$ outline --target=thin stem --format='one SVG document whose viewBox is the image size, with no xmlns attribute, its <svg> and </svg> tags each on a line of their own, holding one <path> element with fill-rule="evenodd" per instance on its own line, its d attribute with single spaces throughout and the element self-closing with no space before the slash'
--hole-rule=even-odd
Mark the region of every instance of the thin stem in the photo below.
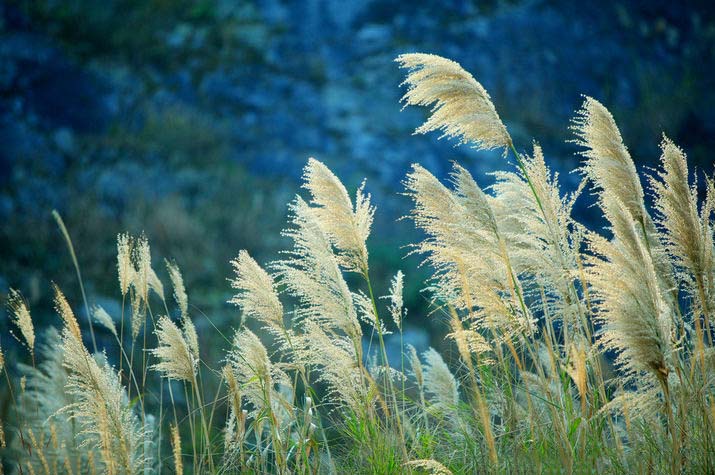
<svg viewBox="0 0 715 475">
<path fill-rule="evenodd" d="M 198 460 L 196 448 L 196 435 L 194 427 L 194 416 L 192 408 L 190 406 L 190 402 L 187 388 L 184 382 L 183 386 L 185 398 L 187 406 L 187 417 L 189 422 L 192 442 L 193 455 L 193 459 L 194 473 L 197 473 L 197 464 Z"/>
<path fill-rule="evenodd" d="M 211 445 L 209 433 L 209 427 L 206 421 L 204 411 L 202 400 L 199 390 L 196 375 L 194 374 L 192 383 L 197 398 L 197 402 L 199 409 L 200 416 L 206 445 L 206 449 L 208 452 L 208 457 L 209 469 L 214 474 L 215 470 L 213 463 L 213 458 L 211 449 Z"/>
<path fill-rule="evenodd" d="M 83 300 L 90 332 L 94 353 L 98 352 L 91 316 L 82 278 L 80 269 L 72 241 L 65 225 L 59 213 L 53 209 L 52 214 L 55 219 L 68 247 L 78 280 Z"/>
</svg>

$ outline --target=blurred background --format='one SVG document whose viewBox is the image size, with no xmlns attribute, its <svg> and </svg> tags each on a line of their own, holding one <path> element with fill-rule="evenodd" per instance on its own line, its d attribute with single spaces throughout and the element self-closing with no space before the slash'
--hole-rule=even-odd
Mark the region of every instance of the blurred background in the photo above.
<svg viewBox="0 0 715 475">
<path fill-rule="evenodd" d="M 290 199 L 299 192 L 301 171 L 310 155 L 327 163 L 353 192 L 364 177 L 378 210 L 370 244 L 372 273 L 381 293 L 387 293 L 387 282 L 399 268 L 406 272 L 409 340 L 424 349 L 434 320 L 427 317 L 426 296 L 419 292 L 426 271 L 404 246 L 418 239 L 409 221 L 395 221 L 410 210 L 400 182 L 414 161 L 443 177 L 453 159 L 469 168 L 482 185 L 490 184 L 489 172 L 511 166 L 496 153 L 479 153 L 430 136 L 412 136 L 428 111 L 400 108 L 402 74 L 392 60 L 400 53 L 421 51 L 456 59 L 487 88 L 520 149 L 527 152 L 538 139 L 552 167 L 560 172 L 564 190 L 574 190 L 580 177 L 569 172 L 579 164 L 567 125 L 586 93 L 610 108 L 641 171 L 657 164 L 662 131 L 684 148 L 698 172 L 712 173 L 715 145 L 715 6 L 709 2 L 695 3 L 665 1 L 593 2 L 514 0 L 465 2 L 447 1 L 308 0 L 299 2 L 204 0 L 5 0 L 0 9 L 0 302 L 11 286 L 23 291 L 38 326 L 58 322 L 51 309 L 51 280 L 62 286 L 80 315 L 82 306 L 71 260 L 50 212 L 56 208 L 64 218 L 75 244 L 90 302 L 102 304 L 114 317 L 119 314 L 115 245 L 117 232 L 147 233 L 158 273 L 167 281 L 162 258 L 174 258 L 182 269 L 201 338 L 210 341 L 211 329 L 202 312 L 221 328 L 238 325 L 238 312 L 225 303 L 231 294 L 229 260 L 246 248 L 264 265 L 289 244 L 280 237 Z M 576 212 L 591 228 L 601 226 L 589 196 L 579 199 Z M 0 319 L 1 344 L 12 346 L 7 318 Z M 435 345 L 444 331 L 432 331 Z"/>
</svg>

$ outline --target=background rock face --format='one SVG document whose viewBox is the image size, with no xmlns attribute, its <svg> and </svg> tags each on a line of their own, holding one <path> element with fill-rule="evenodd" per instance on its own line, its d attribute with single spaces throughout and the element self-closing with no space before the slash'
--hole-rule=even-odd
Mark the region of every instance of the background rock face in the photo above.
<svg viewBox="0 0 715 475">
<path fill-rule="evenodd" d="M 521 150 L 530 150 L 532 138 L 540 141 L 553 168 L 566 172 L 579 165 L 567 126 L 584 93 L 598 98 L 612 111 L 639 166 L 655 164 L 662 131 L 683 147 L 699 170 L 711 173 L 715 136 L 715 25 L 713 8 L 681 5 L 677 2 L 625 2 L 610 4 L 562 1 L 422 2 L 313 0 L 294 2 L 175 1 L 79 0 L 70 2 L 17 0 L 3 3 L 0 43 L 0 294 L 10 286 L 21 288 L 39 315 L 49 308 L 49 280 L 56 281 L 72 295 L 75 286 L 70 261 L 49 212 L 58 208 L 72 232 L 92 299 L 115 297 L 114 242 L 118 231 L 147 232 L 156 257 L 174 257 L 183 270 L 193 303 L 228 323 L 236 313 L 221 306 L 228 294 L 229 259 L 245 247 L 263 263 L 276 255 L 288 200 L 299 190 L 300 173 L 309 155 L 325 161 L 353 190 L 365 176 L 379 210 L 372 240 L 372 268 L 381 288 L 398 267 L 407 272 L 409 314 L 422 317 L 424 298 L 417 293 L 423 274 L 416 270 L 417 258 L 402 259 L 413 232 L 409 223 L 394 221 L 409 210 L 399 182 L 414 161 L 443 176 L 454 159 L 467 166 L 484 185 L 490 182 L 485 173 L 507 166 L 497 153 L 485 154 L 437 140 L 437 136 L 411 136 L 427 111 L 399 109 L 401 73 L 392 61 L 399 52 L 432 52 L 457 60 L 485 85 Z M 576 212 L 592 226 L 599 226 L 587 196 L 579 201 Z M 561 173 L 565 188 L 574 189 L 579 176 Z"/>
</svg>

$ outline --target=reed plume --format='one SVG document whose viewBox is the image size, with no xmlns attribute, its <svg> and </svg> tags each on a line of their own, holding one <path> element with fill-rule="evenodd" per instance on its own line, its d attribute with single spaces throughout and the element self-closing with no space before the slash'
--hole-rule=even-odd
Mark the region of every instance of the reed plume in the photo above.
<svg viewBox="0 0 715 475">
<path fill-rule="evenodd" d="M 230 364 L 225 364 L 222 369 L 222 376 L 227 385 L 228 391 L 228 403 L 231 410 L 234 415 L 239 415 L 242 410 L 242 396 L 238 381 Z"/>
<path fill-rule="evenodd" d="M 293 227 L 282 233 L 294 241 L 293 249 L 287 253 L 287 258 L 277 262 L 275 267 L 280 283 L 286 286 L 287 291 L 302 303 L 295 313 L 295 321 L 309 320 L 314 321 L 327 331 L 334 332 L 343 332 L 350 337 L 356 346 L 360 344 L 362 333 L 351 293 L 341 272 L 338 260 L 332 251 L 330 242 L 320 226 L 312 208 L 298 196 L 291 206 L 291 220 Z"/>
<path fill-rule="evenodd" d="M 396 327 L 401 330 L 402 328 L 402 323 L 407 310 L 404 307 L 403 291 L 404 285 L 404 275 L 402 271 L 398 271 L 394 276 L 391 282 L 389 293 L 388 295 L 383 297 L 384 299 L 388 300 L 389 304 L 388 309 L 391 316 Z"/>
<path fill-rule="evenodd" d="M 242 453 L 245 433 L 245 425 L 248 412 L 247 410 L 242 409 L 242 396 L 238 381 L 230 363 L 224 366 L 222 370 L 222 375 L 227 384 L 228 392 L 228 403 L 230 408 L 228 420 L 226 422 L 224 438 L 224 465 L 229 465 Z"/>
<path fill-rule="evenodd" d="M 58 286 L 53 283 L 54 297 L 54 303 L 56 312 L 60 315 L 64 325 L 64 330 L 68 331 L 75 339 L 81 343 L 82 341 L 81 331 L 78 323 L 73 311 L 66 298 Z"/>
<path fill-rule="evenodd" d="M 336 176 L 320 161 L 310 158 L 304 170 L 304 187 L 312 194 L 310 203 L 316 221 L 330 241 L 338 251 L 338 258 L 341 265 L 345 270 L 366 275 L 368 271 L 368 254 L 366 242 L 369 235 L 375 209 L 370 205 L 370 196 L 364 193 L 364 183 L 358 188 L 354 207 L 344 186 Z"/>
<path fill-rule="evenodd" d="M 273 393 L 273 368 L 267 350 L 261 341 L 254 333 L 247 329 L 242 329 L 236 333 L 233 342 L 233 348 L 228 357 L 228 363 L 236 380 L 241 388 L 241 394 L 252 406 L 254 415 L 263 409 L 271 407 L 271 397 Z"/>
<path fill-rule="evenodd" d="M 482 85 L 478 82 L 456 62 L 436 55 L 418 53 L 399 55 L 395 61 L 409 72 L 404 82 L 409 87 L 401 100 L 407 105 L 433 106 L 428 120 L 414 132 L 422 134 L 437 130 L 443 132 L 442 137 L 455 138 L 462 143 L 469 143 L 478 149 L 491 149 L 511 147 L 512 141 L 493 104 L 489 95 Z"/>
<path fill-rule="evenodd" d="M 198 349 L 198 343 L 194 341 L 195 330 L 190 320 L 184 320 L 184 327 L 182 332 L 177 325 L 166 316 L 162 316 L 157 323 L 155 332 L 158 340 L 158 347 L 149 351 L 160 361 L 152 366 L 154 370 L 162 373 L 164 377 L 194 383 L 199 360 Z"/>
<path fill-rule="evenodd" d="M 62 334 L 62 348 L 64 359 L 64 366 L 69 373 L 65 389 L 76 401 L 62 409 L 79 422 L 82 428 L 82 434 L 87 436 L 89 444 L 99 450 L 107 474 L 137 474 L 144 462 L 142 453 L 144 433 L 116 374 L 106 361 L 101 363 L 90 355 L 82 342 L 76 319 L 64 296 L 56 286 L 56 306 L 65 324 Z"/>
<path fill-rule="evenodd" d="M 149 243 L 145 235 L 135 238 L 131 238 L 126 235 L 118 235 L 118 262 L 120 285 L 123 291 L 130 286 L 134 291 L 130 293 L 132 306 L 132 315 L 131 322 L 132 338 L 136 339 L 145 324 L 148 306 L 149 292 L 152 291 L 158 295 L 163 302 L 164 292 L 163 285 L 151 265 L 151 252 Z"/>
<path fill-rule="evenodd" d="M 675 286 L 671 259 L 662 243 L 662 238 L 645 207 L 643 189 L 634 164 L 622 140 L 620 132 L 611 114 L 601 103 L 587 96 L 582 107 L 573 121 L 572 129 L 578 138 L 574 142 L 586 148 L 581 154 L 587 159 L 581 170 L 587 178 L 593 182 L 603 214 L 610 222 L 614 232 L 627 226 L 622 221 L 633 220 L 636 224 L 636 235 L 631 237 L 641 240 L 652 261 L 657 284 L 663 291 L 668 306 L 677 307 L 677 290 Z M 620 224 L 614 224 L 614 220 L 618 220 Z"/>
<path fill-rule="evenodd" d="M 582 188 L 569 195 L 561 196 L 558 176 L 547 167 L 541 147 L 535 143 L 532 156 L 522 155 L 523 167 L 516 172 L 494 172 L 497 181 L 491 188 L 495 196 L 491 204 L 509 248 L 512 261 L 522 279 L 529 280 L 532 287 L 544 289 L 548 313 L 555 319 L 563 320 L 570 328 L 582 329 L 585 325 L 580 318 L 583 314 L 582 304 L 574 283 L 579 279 L 578 258 L 580 242 L 578 227 L 571 216 L 572 208 Z"/>
<path fill-rule="evenodd" d="M 588 396 L 588 350 L 589 342 L 580 339 L 575 342 L 572 342 L 569 351 L 569 363 L 565 368 L 567 373 L 571 378 L 577 389 L 582 405 L 582 414 L 586 414 L 586 407 Z"/>
<path fill-rule="evenodd" d="M 176 425 L 171 425 L 171 443 L 174 460 L 174 470 L 177 475 L 183 475 L 183 467 L 182 454 L 181 441 L 178 426 Z"/>
<path fill-rule="evenodd" d="M 391 333 L 387 329 L 382 321 L 380 321 L 378 316 L 375 312 L 375 307 L 372 300 L 365 293 L 358 291 L 353 293 L 353 299 L 354 305 L 361 320 L 366 323 L 376 331 L 380 332 L 383 336 Z"/>
<path fill-rule="evenodd" d="M 293 420 L 293 403 L 292 398 L 295 390 L 289 377 L 279 366 L 271 363 L 267 350 L 261 341 L 253 332 L 245 328 L 238 331 L 234 337 L 232 349 L 227 358 L 229 376 L 228 381 L 235 379 L 241 389 L 241 394 L 248 402 L 253 409 L 247 413 L 256 421 L 256 436 L 260 438 L 262 434 L 261 424 L 267 423 L 270 433 L 272 447 L 277 467 L 282 467 L 286 458 L 285 445 Z M 244 414 L 233 407 L 228 427 L 230 440 L 226 439 L 230 448 L 237 437 L 241 441 L 243 429 L 235 435 L 236 422 L 242 424 L 245 420 Z M 232 396 L 237 397 L 235 388 Z"/>
<path fill-rule="evenodd" d="M 20 293 L 14 289 L 10 289 L 8 297 L 7 304 L 10 313 L 12 314 L 13 322 L 20 331 L 30 352 L 34 354 L 35 335 L 33 322 L 31 316 L 24 299 Z"/>
<path fill-rule="evenodd" d="M 118 337 L 117 330 L 113 320 L 109 314 L 100 306 L 94 306 L 91 311 L 94 318 L 99 324 L 109 331 L 116 337 Z"/>
<path fill-rule="evenodd" d="M 360 414 L 373 404 L 375 395 L 369 392 L 364 381 L 364 376 L 358 363 L 360 357 L 353 341 L 349 338 L 341 335 L 329 334 L 318 324 L 311 320 L 307 320 L 303 325 L 303 333 L 297 341 L 296 350 L 296 358 L 307 366 L 316 368 L 317 382 L 324 383 L 327 387 L 326 400 L 337 406 L 344 404 L 355 413 Z"/>
<path fill-rule="evenodd" d="M 459 403 L 458 383 L 451 371 L 438 352 L 431 348 L 422 354 L 424 361 L 423 369 L 424 379 L 424 387 L 434 407 L 449 414 L 456 414 L 456 409 Z"/>
<path fill-rule="evenodd" d="M 232 288 L 239 292 L 228 302 L 238 306 L 242 310 L 244 317 L 252 318 L 261 323 L 263 327 L 279 338 L 283 338 L 285 330 L 283 318 L 284 312 L 283 307 L 279 299 L 275 284 L 272 277 L 243 249 L 235 260 L 230 261 L 235 273 L 235 278 L 231 280 Z"/>
<path fill-rule="evenodd" d="M 600 200 L 610 195 L 618 199 L 638 223 L 645 222 L 647 214 L 644 204 L 644 192 L 633 161 L 623 141 L 619 130 L 611 113 L 599 102 L 591 97 L 585 96 L 584 102 L 573 121 L 571 128 L 576 135 L 575 143 L 587 149 L 579 153 L 587 160 L 580 171 L 594 183 Z"/>
<path fill-rule="evenodd" d="M 172 284 L 174 298 L 179 308 L 182 319 L 188 319 L 188 298 L 180 269 L 176 263 L 165 260 L 166 267 Z"/>
<path fill-rule="evenodd" d="M 39 361 L 36 367 L 21 364 L 17 366 L 26 377 L 26 387 L 17 406 L 23 426 L 29 428 L 42 440 L 58 441 L 45 448 L 44 455 L 50 465 L 68 465 L 78 467 L 87 462 L 87 457 L 96 450 L 92 443 L 92 439 L 63 414 L 63 409 L 78 402 L 78 398 L 66 391 L 69 373 L 64 366 L 64 355 L 62 341 L 59 333 L 53 326 L 43 333 L 38 346 Z M 35 451 L 25 452 L 21 439 L 13 438 L 9 443 L 13 450 L 24 455 L 25 460 L 39 469 L 41 464 Z"/>
<path fill-rule="evenodd" d="M 428 237 L 413 247 L 415 251 L 426 256 L 425 261 L 435 270 L 432 279 L 436 296 L 449 304 L 466 311 L 469 319 L 477 321 L 480 326 L 495 330 L 509 338 L 515 334 L 529 334 L 533 327 L 533 319 L 525 306 L 521 305 L 522 288 L 512 265 L 505 238 L 502 234 L 489 198 L 481 189 L 465 169 L 456 165 L 452 177 L 456 190 L 451 191 L 432 175 L 419 165 L 414 165 L 405 182 L 408 196 L 412 198 L 414 205 L 411 216 L 417 227 L 425 231 Z"/>
<path fill-rule="evenodd" d="M 142 235 L 134 240 L 134 246 L 132 250 L 132 260 L 134 268 L 134 279 L 131 283 L 142 300 L 146 302 L 151 286 L 150 282 L 153 280 L 151 276 L 152 272 L 151 267 L 151 250 L 146 236 Z"/>
<path fill-rule="evenodd" d="M 690 185 L 686 154 L 670 140 L 664 136 L 660 146 L 662 151 L 661 158 L 661 168 L 658 174 L 650 179 L 655 196 L 655 206 L 658 216 L 658 223 L 664 231 L 666 248 L 676 263 L 682 270 L 681 276 L 686 282 L 686 289 L 699 306 L 708 322 L 712 295 L 714 250 L 707 206 L 703 206 L 702 215 L 698 212 L 698 201 L 696 184 Z"/>
<path fill-rule="evenodd" d="M 664 298 L 664 291 L 659 285 L 655 264 L 643 241 L 627 207 L 615 198 L 609 199 L 604 210 L 615 238 L 610 241 L 598 236 L 590 236 L 590 247 L 594 254 L 589 260 L 589 280 L 599 308 L 597 316 L 604 326 L 600 334 L 601 344 L 607 349 L 615 350 L 618 354 L 616 361 L 626 375 L 635 378 L 640 372 L 646 372 L 660 381 L 665 381 L 670 370 L 670 361 L 672 350 L 671 337 L 673 318 L 673 310 Z"/>
<path fill-rule="evenodd" d="M 675 257 L 680 265 L 689 269 L 695 274 L 701 274 L 704 270 L 704 255 L 706 251 L 700 232 L 701 228 L 698 212 L 697 199 L 697 190 L 689 185 L 689 176 L 686 157 L 683 151 L 674 144 L 671 140 L 664 136 L 660 146 L 662 152 L 661 159 L 661 170 L 656 177 L 651 178 L 651 184 L 656 197 L 655 204 L 660 218 L 659 222 L 666 231 L 669 252 Z"/>
<path fill-rule="evenodd" d="M 446 467 L 440 463 L 435 460 L 431 459 L 419 459 L 417 460 L 412 460 L 403 464 L 406 466 L 415 468 L 426 471 L 432 475 L 452 475 L 452 472 Z"/>
<path fill-rule="evenodd" d="M 130 286 L 135 279 L 135 271 L 132 259 L 134 243 L 134 239 L 129 234 L 119 234 L 117 238 L 117 267 L 119 283 L 122 296 L 125 296 L 129 290 Z"/>
</svg>

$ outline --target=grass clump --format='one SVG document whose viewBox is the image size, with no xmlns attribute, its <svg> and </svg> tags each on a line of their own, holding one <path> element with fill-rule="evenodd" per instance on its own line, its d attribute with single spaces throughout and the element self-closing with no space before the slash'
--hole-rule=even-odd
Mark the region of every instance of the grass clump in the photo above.
<svg viewBox="0 0 715 475">
<path fill-rule="evenodd" d="M 283 234 L 293 243 L 280 259 L 262 266 L 243 250 L 233 262 L 235 296 L 229 301 L 241 310 L 233 337 L 217 333 L 226 343 L 223 361 L 204 360 L 181 272 L 175 263 L 166 261 L 175 303 L 168 301 L 145 238 L 119 235 L 117 268 L 123 302 L 121 315 L 112 316 L 96 306 L 93 318 L 116 340 L 117 369 L 101 353 L 87 351 L 78 321 L 60 290 L 56 289 L 56 307 L 63 321 L 63 333 L 49 332 L 35 365 L 33 321 L 19 293 L 13 291 L 10 308 L 32 357 L 32 366 L 20 365 L 20 385 L 7 381 L 14 408 L 4 426 L 4 458 L 9 467 L 32 473 L 143 473 L 154 469 L 182 473 L 494 473 L 498 472 L 707 473 L 715 470 L 713 442 L 715 365 L 710 311 L 715 307 L 715 267 L 713 238 L 714 184 L 707 178 L 704 201 L 700 202 L 682 150 L 664 137 L 661 168 L 648 179 L 656 199 L 653 214 L 646 208 L 641 180 L 611 114 L 597 100 L 587 97 L 572 126 L 584 157 L 582 186 L 565 194 L 536 142 L 530 154 L 518 152 L 485 89 L 456 63 L 433 55 L 407 54 L 396 59 L 407 71 L 405 104 L 434 106 L 420 133 L 437 130 L 479 149 L 500 148 L 514 156 L 516 168 L 496 173 L 496 184 L 484 191 L 467 169 L 455 164 L 447 184 L 416 163 L 403 183 L 414 206 L 408 217 L 426 236 L 411 248 L 433 272 L 425 288 L 431 299 L 421 315 L 406 315 L 401 294 L 406 275 L 397 271 L 384 298 L 375 295 L 370 275 L 368 239 L 375 210 L 363 184 L 353 197 L 323 163 L 310 158 L 303 177 L 308 199 L 297 196 L 290 206 L 289 224 Z M 441 316 L 455 358 L 431 348 L 421 352 L 401 343 L 404 321 Z M 609 225 L 607 236 L 587 228 L 572 218 L 573 203 L 589 184 Z M 399 365 L 387 352 L 387 338 L 400 339 Z M 611 371 L 606 353 L 615 355 L 615 372 Z"/>
</svg>

